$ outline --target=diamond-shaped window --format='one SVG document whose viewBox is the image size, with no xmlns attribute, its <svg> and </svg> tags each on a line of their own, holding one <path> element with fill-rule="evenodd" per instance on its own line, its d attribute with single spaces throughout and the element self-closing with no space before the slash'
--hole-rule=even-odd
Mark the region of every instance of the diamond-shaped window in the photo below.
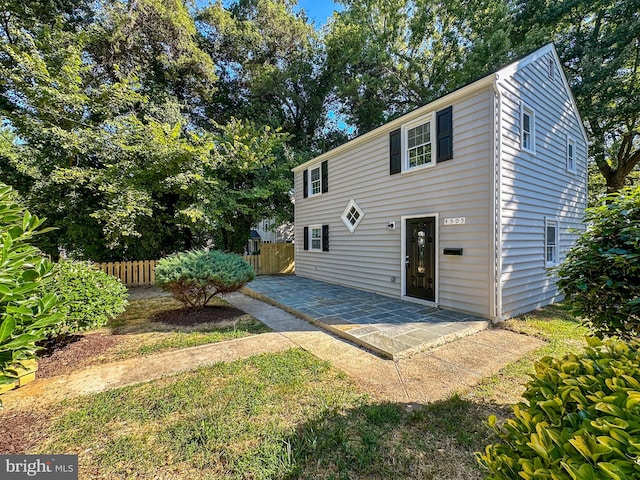
<svg viewBox="0 0 640 480">
<path fill-rule="evenodd" d="M 352 234 L 355 230 L 364 217 L 364 213 L 352 198 L 349 203 L 345 209 L 341 217 L 342 221 Z"/>
</svg>

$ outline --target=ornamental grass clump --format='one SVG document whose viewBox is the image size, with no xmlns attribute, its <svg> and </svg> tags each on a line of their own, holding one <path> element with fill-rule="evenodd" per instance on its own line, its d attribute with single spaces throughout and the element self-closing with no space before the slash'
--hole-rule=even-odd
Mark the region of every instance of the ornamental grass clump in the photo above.
<svg viewBox="0 0 640 480">
<path fill-rule="evenodd" d="M 206 306 L 214 296 L 236 291 L 255 278 L 255 273 L 252 267 L 238 255 L 220 251 L 203 249 L 173 254 L 159 261 L 155 269 L 156 285 L 164 290 L 171 292 L 175 298 L 188 307 L 197 307 Z"/>
<path fill-rule="evenodd" d="M 607 479 L 640 479 L 640 342 L 637 338 L 629 342 L 613 339 L 603 341 L 588 338 L 589 345 L 581 355 L 568 354 L 558 359 L 545 357 L 536 364 L 536 370 L 523 395 L 527 402 L 514 405 L 514 418 L 499 426 L 494 415 L 489 418 L 489 424 L 503 442 L 487 446 L 485 454 L 478 454 L 478 461 L 490 470 L 489 479 L 551 479 L 556 480 Z"/>
</svg>

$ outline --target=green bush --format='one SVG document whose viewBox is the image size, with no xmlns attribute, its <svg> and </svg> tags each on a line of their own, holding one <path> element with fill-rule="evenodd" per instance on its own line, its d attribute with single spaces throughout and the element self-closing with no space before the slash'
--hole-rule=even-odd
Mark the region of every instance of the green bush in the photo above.
<svg viewBox="0 0 640 480">
<path fill-rule="evenodd" d="M 586 220 L 589 226 L 573 248 L 569 251 L 565 262 L 558 268 L 559 286 L 564 292 L 574 311 L 593 332 L 601 338 L 606 335 L 617 335 L 627 339 L 640 335 L 640 187 L 632 189 L 625 189 L 619 194 L 608 197 L 604 204 L 587 210 Z"/>
<path fill-rule="evenodd" d="M 488 446 L 484 454 L 478 454 L 479 462 L 491 470 L 490 479 L 618 479 L 640 478 L 640 406 L 640 343 L 637 339 L 627 343 L 621 340 L 609 339 L 603 343 L 597 339 L 589 339 L 589 347 L 580 355 L 569 354 L 559 359 L 546 357 L 536 364 L 536 372 L 523 395 L 527 402 L 514 405 L 514 417 L 498 427 L 495 417 L 490 417 L 489 423 L 504 442 Z"/>
<path fill-rule="evenodd" d="M 35 234 L 47 231 L 46 229 L 38 230 L 44 219 L 38 219 L 15 202 L 15 194 L 10 187 L 0 183 L 0 384 L 13 383 L 17 376 L 16 367 L 25 366 L 24 362 L 35 358 L 36 343 L 46 337 L 47 330 L 62 318 L 59 313 L 52 313 L 57 302 L 55 294 L 42 294 L 42 285 L 50 279 L 53 264 L 44 257 L 38 249 L 28 244 Z"/>
<path fill-rule="evenodd" d="M 213 250 L 209 251 L 204 249 L 174 254 L 159 261 L 155 269 L 156 285 L 172 293 L 176 299 L 190 307 L 205 306 L 214 296 L 229 293 L 239 289 L 255 277 L 255 273 L 252 267 L 238 255 Z"/>
<path fill-rule="evenodd" d="M 61 336 L 104 326 L 108 320 L 114 318 L 125 310 L 128 296 L 127 288 L 116 278 L 98 270 L 87 262 L 67 261 L 63 260 L 56 264 L 53 270 L 53 281 L 47 286 L 59 299 L 58 311 L 63 314 L 62 322 L 54 326 L 50 331 L 50 336 Z"/>
</svg>

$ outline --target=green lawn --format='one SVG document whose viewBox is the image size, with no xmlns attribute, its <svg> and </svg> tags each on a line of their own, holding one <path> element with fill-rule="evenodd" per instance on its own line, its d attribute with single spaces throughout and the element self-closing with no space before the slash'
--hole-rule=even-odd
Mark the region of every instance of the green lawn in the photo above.
<svg viewBox="0 0 640 480">
<path fill-rule="evenodd" d="M 149 383 L 115 390 L 52 406 L 57 415 L 46 427 L 45 440 L 35 450 L 44 453 L 76 453 L 80 454 L 81 478 L 264 479 L 320 478 L 325 479 L 481 479 L 483 474 L 473 455 L 495 439 L 485 423 L 490 412 L 502 417 L 510 414 L 510 406 L 503 400 L 518 401 L 512 390 L 525 380 L 535 358 L 579 348 L 584 333 L 562 308 L 552 307 L 523 319 L 509 321 L 506 327 L 545 338 L 549 342 L 537 352 L 508 367 L 498 376 L 488 379 L 476 388 L 444 401 L 426 405 L 374 402 L 345 376 L 324 362 L 299 349 L 293 349 L 282 353 L 257 355 L 245 360 L 226 363 Z"/>
<path fill-rule="evenodd" d="M 192 324 L 182 324 L 166 320 L 171 317 L 171 313 L 180 311 L 184 305 L 170 297 L 131 300 L 125 312 L 109 322 L 103 331 L 116 336 L 121 341 L 119 346 L 99 358 L 99 362 L 102 363 L 159 352 L 219 342 L 272 331 L 269 328 L 250 315 L 241 313 L 234 317 L 220 322 L 199 322 Z M 223 307 L 232 307 L 229 303 L 217 297 L 210 302 L 210 308 Z"/>
</svg>

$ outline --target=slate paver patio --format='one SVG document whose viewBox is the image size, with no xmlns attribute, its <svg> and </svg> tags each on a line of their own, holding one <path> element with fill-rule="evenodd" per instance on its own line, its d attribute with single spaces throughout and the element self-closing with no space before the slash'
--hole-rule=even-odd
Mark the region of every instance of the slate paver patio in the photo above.
<svg viewBox="0 0 640 480">
<path fill-rule="evenodd" d="M 387 358 L 396 359 L 416 353 L 486 329 L 489 324 L 488 320 L 474 315 L 458 311 L 441 309 L 343 286 L 296 276 L 259 276 L 244 288 L 244 293 L 281 308 L 322 328 Z"/>
</svg>

